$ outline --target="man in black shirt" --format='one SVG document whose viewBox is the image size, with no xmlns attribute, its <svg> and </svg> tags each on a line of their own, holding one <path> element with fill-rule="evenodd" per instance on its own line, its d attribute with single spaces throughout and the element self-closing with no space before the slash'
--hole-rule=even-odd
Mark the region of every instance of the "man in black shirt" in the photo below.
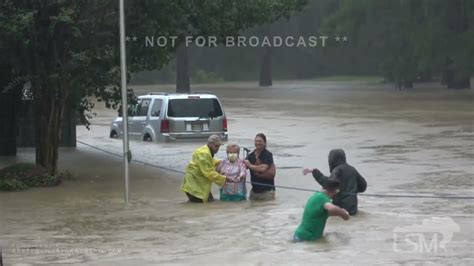
<svg viewBox="0 0 474 266">
<path fill-rule="evenodd" d="M 246 166 L 249 168 L 251 176 L 252 188 L 250 195 L 250 200 L 273 200 L 275 197 L 275 188 L 274 184 L 275 168 L 273 157 L 272 153 L 266 149 L 266 137 L 263 133 L 258 133 L 255 139 L 255 150 L 250 153 L 245 161 Z"/>
<path fill-rule="evenodd" d="M 353 166 L 349 165 L 346 161 L 346 156 L 344 150 L 340 149 L 334 149 L 330 151 L 328 159 L 330 170 L 330 177 L 333 177 L 340 182 L 340 191 L 333 200 L 333 204 L 345 209 L 351 215 L 355 215 L 358 210 L 358 202 L 357 193 L 361 193 L 365 191 L 367 187 L 367 183 L 366 181 Z M 323 186 L 329 178 L 323 174 L 317 169 L 310 169 L 308 168 L 303 171 L 304 175 L 311 173 L 317 182 Z"/>
</svg>

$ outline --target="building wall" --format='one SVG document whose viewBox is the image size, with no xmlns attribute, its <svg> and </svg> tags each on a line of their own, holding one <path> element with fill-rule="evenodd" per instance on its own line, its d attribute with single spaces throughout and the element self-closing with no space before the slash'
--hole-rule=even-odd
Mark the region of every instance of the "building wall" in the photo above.
<svg viewBox="0 0 474 266">
<path fill-rule="evenodd" d="M 16 139 L 17 129 L 16 125 L 17 119 L 17 108 L 19 100 L 19 95 L 14 94 L 14 91 L 4 92 L 3 93 L 0 88 L 0 156 L 16 156 Z"/>
</svg>

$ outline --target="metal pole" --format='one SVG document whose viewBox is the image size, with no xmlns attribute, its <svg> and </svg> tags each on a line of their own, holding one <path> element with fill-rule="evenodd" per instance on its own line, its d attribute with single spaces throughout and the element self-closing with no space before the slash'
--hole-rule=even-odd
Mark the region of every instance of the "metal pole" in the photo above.
<svg viewBox="0 0 474 266">
<path fill-rule="evenodd" d="M 128 155 L 129 150 L 128 129 L 128 110 L 126 80 L 126 74 L 127 70 L 126 65 L 125 35 L 125 29 L 124 6 L 124 0 L 119 0 L 120 32 L 120 54 L 121 76 L 121 92 L 122 98 L 123 138 L 123 156 L 124 166 L 125 186 L 124 197 L 125 203 L 129 203 L 129 178 Z"/>
</svg>

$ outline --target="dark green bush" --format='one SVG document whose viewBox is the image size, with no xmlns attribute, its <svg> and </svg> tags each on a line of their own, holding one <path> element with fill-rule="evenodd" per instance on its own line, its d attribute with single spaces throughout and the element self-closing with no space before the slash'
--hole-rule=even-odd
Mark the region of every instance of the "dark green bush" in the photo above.
<svg viewBox="0 0 474 266">
<path fill-rule="evenodd" d="M 54 175 L 50 175 L 47 170 L 34 164 L 20 163 L 5 168 L 0 170 L 0 191 L 15 191 L 22 190 L 26 189 L 30 187 L 38 187 L 55 186 L 60 184 L 62 179 L 62 174 Z M 69 172 L 65 176 L 70 176 Z"/>
</svg>

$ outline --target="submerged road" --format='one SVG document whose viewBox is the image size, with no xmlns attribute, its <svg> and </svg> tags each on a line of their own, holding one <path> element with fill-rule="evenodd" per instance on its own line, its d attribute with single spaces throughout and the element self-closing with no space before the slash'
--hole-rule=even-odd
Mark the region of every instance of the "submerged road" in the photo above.
<svg viewBox="0 0 474 266">
<path fill-rule="evenodd" d="M 34 189 L 16 193 L 0 193 L 0 239 L 4 260 L 9 263 L 77 264 L 102 265 L 206 264 L 268 265 L 343 264 L 448 264 L 472 265 L 474 261 L 474 208 L 472 200 L 452 199 L 359 197 L 360 213 L 347 222 L 333 217 L 328 220 L 325 238 L 315 243 L 290 243 L 291 235 L 300 221 L 304 205 L 311 192 L 277 189 L 277 200 L 267 203 L 230 203 L 216 202 L 205 205 L 187 204 L 185 196 L 180 191 L 182 176 L 178 173 L 154 168 L 135 163 L 131 165 L 131 204 L 123 205 L 123 182 L 121 160 L 78 143 L 78 149 L 61 149 L 60 167 L 74 173 L 78 180 L 67 181 L 59 187 Z M 349 163 L 355 166 L 369 183 L 367 193 L 413 195 L 449 195 L 474 196 L 474 104 L 474 94 L 470 91 L 452 91 L 425 87 L 399 92 L 380 84 L 281 82 L 271 88 L 259 89 L 248 83 L 230 83 L 207 86 L 197 86 L 196 90 L 205 90 L 216 94 L 221 98 L 229 120 L 230 141 L 251 148 L 256 133 L 264 132 L 268 139 L 268 149 L 273 153 L 278 169 L 276 185 L 315 190 L 321 189 L 311 177 L 302 175 L 302 167 L 316 167 L 328 174 L 327 154 L 332 147 L 345 149 Z M 204 144 L 199 142 L 156 143 L 130 142 L 134 159 L 183 172 L 194 148 Z M 121 141 L 108 138 L 109 124 L 116 112 L 99 107 L 90 131 L 78 125 L 78 140 L 114 153 L 121 153 Z M 34 152 L 24 148 L 18 158 L 9 158 L 0 163 L 34 160 Z M 142 86 L 136 88 L 136 94 L 164 90 L 172 91 L 171 87 Z M 222 158 L 226 152 L 223 146 L 217 156 Z"/>
</svg>

